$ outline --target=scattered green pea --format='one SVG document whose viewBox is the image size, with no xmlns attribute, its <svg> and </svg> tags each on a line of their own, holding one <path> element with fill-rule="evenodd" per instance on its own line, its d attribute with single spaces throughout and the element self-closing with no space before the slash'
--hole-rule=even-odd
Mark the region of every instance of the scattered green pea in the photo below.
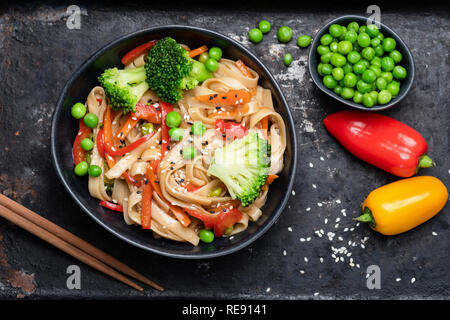
<svg viewBox="0 0 450 320">
<path fill-rule="evenodd" d="M 90 165 L 88 169 L 88 174 L 93 177 L 98 177 L 102 173 L 102 169 L 97 165 Z"/>
<path fill-rule="evenodd" d="M 191 132 L 196 136 L 201 136 L 205 133 L 206 129 L 206 126 L 201 122 L 194 122 L 194 123 L 191 127 Z"/>
<path fill-rule="evenodd" d="M 311 37 L 308 35 L 302 35 L 298 37 L 297 41 L 297 45 L 300 47 L 304 48 L 308 47 L 311 43 Z"/>
<path fill-rule="evenodd" d="M 214 234 L 211 230 L 205 229 L 201 229 L 203 230 L 200 230 L 198 235 L 199 235 L 200 240 L 205 243 L 212 243 L 214 240 Z"/>
<path fill-rule="evenodd" d="M 141 126 L 141 134 L 144 136 L 152 132 L 153 132 L 154 128 L 153 124 L 151 123 L 146 123 Z"/>
<path fill-rule="evenodd" d="M 265 34 L 269 32 L 271 30 L 271 26 L 270 22 L 267 21 L 267 20 L 263 20 L 259 22 L 258 27 L 261 32 Z"/>
<path fill-rule="evenodd" d="M 250 30 L 248 34 L 250 41 L 254 42 L 252 43 L 257 43 L 261 42 L 263 38 L 263 34 L 261 30 L 256 28 L 254 28 Z"/>
<path fill-rule="evenodd" d="M 209 57 L 217 61 L 219 61 L 221 59 L 222 55 L 222 49 L 218 47 L 211 47 L 209 51 Z"/>
<path fill-rule="evenodd" d="M 220 186 L 215 188 L 209 193 L 209 197 L 218 197 L 222 194 L 222 190 L 223 191 L 221 187 Z"/>
<path fill-rule="evenodd" d="M 204 64 L 207 70 L 211 72 L 214 72 L 218 70 L 219 65 L 217 60 L 210 57 L 210 58 L 207 59 Z"/>
<path fill-rule="evenodd" d="M 289 67 L 293 60 L 293 58 L 291 54 L 290 53 L 286 53 L 283 58 L 283 61 L 286 66 Z"/>
<path fill-rule="evenodd" d="M 209 53 L 207 52 L 203 52 L 203 53 L 199 55 L 198 61 L 204 64 L 209 58 Z"/>
<path fill-rule="evenodd" d="M 98 121 L 99 121 L 97 116 L 96 115 L 92 113 L 89 113 L 84 116 L 83 120 L 86 126 L 90 128 L 94 128 L 98 125 Z"/>
<path fill-rule="evenodd" d="M 333 41 L 333 37 L 329 34 L 324 34 L 320 39 L 320 43 L 325 46 L 327 46 Z"/>
<path fill-rule="evenodd" d="M 277 36 L 279 41 L 283 43 L 286 43 L 292 40 L 293 32 L 291 28 L 287 26 L 283 26 L 278 29 Z"/>
<path fill-rule="evenodd" d="M 85 176 L 88 172 L 89 165 L 88 164 L 86 161 L 82 161 L 76 165 L 74 169 L 74 173 L 78 176 Z"/>
<path fill-rule="evenodd" d="M 169 135 L 171 140 L 174 141 L 178 141 L 182 139 L 184 135 L 184 130 L 180 128 L 171 128 L 169 131 Z"/>
<path fill-rule="evenodd" d="M 177 127 L 181 124 L 182 120 L 182 119 L 181 115 L 178 112 L 174 111 L 170 111 L 166 116 L 166 125 L 171 128 Z M 211 58 L 210 60 L 212 60 Z"/>
<path fill-rule="evenodd" d="M 191 146 L 188 146 L 183 149 L 183 157 L 188 160 L 190 160 L 194 159 L 196 155 L 196 152 L 195 148 Z"/>
<path fill-rule="evenodd" d="M 89 138 L 84 138 L 80 143 L 81 146 L 83 150 L 88 151 L 92 150 L 94 146 L 94 145 L 93 141 Z"/>
</svg>

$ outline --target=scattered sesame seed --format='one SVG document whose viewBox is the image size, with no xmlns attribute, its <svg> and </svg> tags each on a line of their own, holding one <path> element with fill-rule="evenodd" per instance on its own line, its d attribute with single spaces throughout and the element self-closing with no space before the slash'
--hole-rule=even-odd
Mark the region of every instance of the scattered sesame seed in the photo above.
<svg viewBox="0 0 450 320">
<path fill-rule="evenodd" d="M 269 286 L 266 290 L 266 293 L 270 292 L 271 288 Z"/>
<path fill-rule="evenodd" d="M 318 187 L 314 184 L 312 184 L 312 187 L 315 189 Z"/>
<path fill-rule="evenodd" d="M 411 279 L 411 283 L 414 283 L 416 280 L 416 278 L 414 277 L 412 278 Z"/>
<path fill-rule="evenodd" d="M 401 278 L 396 278 L 395 281 L 397 282 L 401 281 Z"/>
<path fill-rule="evenodd" d="M 432 234 L 433 236 L 437 236 L 438 234 L 437 233 L 433 231 Z"/>
<path fill-rule="evenodd" d="M 298 271 L 301 273 L 299 274 L 305 274 L 305 271 L 303 270 Z"/>
<path fill-rule="evenodd" d="M 307 262 L 308 262 L 308 258 L 306 257 L 304 257 L 304 261 Z"/>
<path fill-rule="evenodd" d="M 339 204 L 341 203 L 341 200 L 337 199 L 339 200 L 336 200 L 336 203 Z"/>
<path fill-rule="evenodd" d="M 286 250 L 284 250 L 283 253 L 284 256 L 288 255 L 287 254 Z"/>
<path fill-rule="evenodd" d="M 320 207 L 322 207 L 323 204 L 322 203 L 318 203 L 316 204 Z"/>
<path fill-rule="evenodd" d="M 326 217 L 324 220 L 324 224 L 327 224 L 328 220 Z"/>
<path fill-rule="evenodd" d="M 292 195 L 295 196 L 295 192 L 296 191 L 292 190 Z"/>
<path fill-rule="evenodd" d="M 306 211 L 310 211 L 311 209 L 309 206 L 307 209 L 306 207 Z"/>
<path fill-rule="evenodd" d="M 321 259 L 319 259 L 322 264 L 323 262 L 324 261 L 322 257 L 319 258 Z"/>
<path fill-rule="evenodd" d="M 314 295 L 314 296 L 318 296 L 319 294 L 319 292 L 315 292 Z"/>
<path fill-rule="evenodd" d="M 311 167 L 312 169 L 313 165 L 310 161 L 309 166 L 310 167 Z"/>
<path fill-rule="evenodd" d="M 292 228 L 290 227 L 287 228 L 289 232 L 292 232 Z"/>
</svg>

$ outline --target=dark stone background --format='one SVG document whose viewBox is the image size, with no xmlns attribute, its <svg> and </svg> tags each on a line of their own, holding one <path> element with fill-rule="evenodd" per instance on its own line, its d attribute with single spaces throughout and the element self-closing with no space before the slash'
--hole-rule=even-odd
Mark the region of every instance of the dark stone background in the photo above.
<svg viewBox="0 0 450 320">
<path fill-rule="evenodd" d="M 177 297 L 290 299 L 321 298 L 325 299 L 394 298 L 450 298 L 449 251 L 449 206 L 437 216 L 415 230 L 395 237 L 386 237 L 376 234 L 366 226 L 357 226 L 351 219 L 359 214 L 361 203 L 371 190 L 397 179 L 353 157 L 328 135 L 321 122 L 326 115 L 343 107 L 319 91 L 311 81 L 307 69 L 307 49 L 299 49 L 295 44 L 279 45 L 276 39 L 276 27 L 290 25 L 297 36 L 304 33 L 312 35 L 327 21 L 344 14 L 365 14 L 367 5 L 359 4 L 346 8 L 311 3 L 306 5 L 232 5 L 225 7 L 213 3 L 209 6 L 193 2 L 165 7 L 161 4 L 107 6 L 91 2 L 76 1 L 82 9 L 81 30 L 69 30 L 66 26 L 68 4 L 0 5 L 0 191 L 109 253 L 143 273 L 167 289 L 162 293 L 149 289 L 140 293 L 84 265 L 5 220 L 0 220 L 0 298 L 108 298 Z M 210 28 L 239 40 L 259 56 L 279 81 L 290 105 L 299 139 L 299 161 L 293 195 L 285 211 L 269 232 L 249 247 L 229 256 L 203 261 L 184 261 L 159 256 L 136 248 L 114 237 L 95 223 L 77 207 L 58 181 L 50 159 L 50 121 L 58 95 L 72 72 L 95 51 L 120 36 L 153 25 L 184 24 Z M 449 91 L 450 11 L 448 7 L 393 7 L 385 5 L 382 9 L 382 21 L 399 33 L 412 50 L 417 68 L 416 80 L 407 98 L 385 113 L 417 129 L 428 141 L 431 155 L 438 165 L 420 173 L 438 177 L 449 186 Z M 260 19 L 268 19 L 274 27 L 261 44 L 255 45 L 248 43 L 246 34 Z M 80 264 L 82 272 L 82 290 L 66 290 L 66 268 L 72 264 Z M 381 266 L 381 290 L 367 290 L 365 269 L 372 264 Z M 332 248 L 345 247 L 352 255 L 337 263 L 332 256 Z M 283 53 L 290 51 L 294 57 L 294 64 L 287 70 L 282 63 Z M 324 229 L 325 237 L 314 236 L 314 231 Z M 327 231 L 336 233 L 331 242 L 326 235 Z M 334 228 L 339 216 L 339 226 Z M 355 266 L 349 265 L 351 257 Z"/>
</svg>

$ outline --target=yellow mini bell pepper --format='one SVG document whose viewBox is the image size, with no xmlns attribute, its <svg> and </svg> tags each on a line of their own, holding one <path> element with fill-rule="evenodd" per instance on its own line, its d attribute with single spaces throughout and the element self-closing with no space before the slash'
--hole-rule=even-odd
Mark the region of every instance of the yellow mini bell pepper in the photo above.
<svg viewBox="0 0 450 320">
<path fill-rule="evenodd" d="M 437 214 L 445 205 L 448 199 L 448 192 L 445 186 L 439 179 L 429 176 L 420 176 L 401 180 L 386 185 L 372 191 L 365 200 L 362 207 L 363 214 L 354 220 L 368 223 L 373 230 L 385 235 L 396 235 L 407 231 L 427 221 Z"/>
</svg>

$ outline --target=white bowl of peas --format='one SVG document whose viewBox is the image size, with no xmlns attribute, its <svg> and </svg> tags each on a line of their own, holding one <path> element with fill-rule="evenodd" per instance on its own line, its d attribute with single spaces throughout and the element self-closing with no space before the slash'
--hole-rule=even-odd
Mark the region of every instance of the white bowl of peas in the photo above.
<svg viewBox="0 0 450 320">
<path fill-rule="evenodd" d="M 314 82 L 323 92 L 349 106 L 359 109 L 376 111 L 389 108 L 403 99 L 411 88 L 414 78 L 415 70 L 413 57 L 409 49 L 401 38 L 393 31 L 382 23 L 376 24 L 370 23 L 367 17 L 352 15 L 347 15 L 335 19 L 329 22 L 321 29 L 317 33 L 312 44 L 309 56 L 309 71 Z"/>
</svg>

